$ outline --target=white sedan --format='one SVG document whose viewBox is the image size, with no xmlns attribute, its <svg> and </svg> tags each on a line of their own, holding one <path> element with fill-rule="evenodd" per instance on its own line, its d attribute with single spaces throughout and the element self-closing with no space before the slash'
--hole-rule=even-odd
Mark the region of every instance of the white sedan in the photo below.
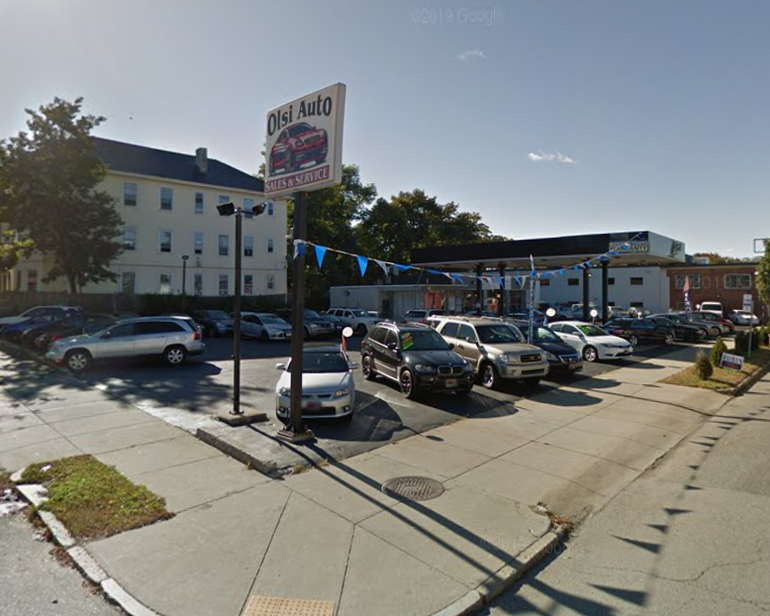
<svg viewBox="0 0 770 616">
<path fill-rule="evenodd" d="M 352 373 L 358 364 L 350 361 L 347 355 L 337 345 L 304 347 L 302 358 L 302 418 L 339 418 L 348 422 L 352 417 L 355 405 L 355 385 Z M 291 396 L 291 360 L 286 364 L 281 363 L 276 366 L 282 373 L 276 385 L 276 412 L 278 419 L 285 423 L 290 420 Z"/>
<path fill-rule="evenodd" d="M 759 325 L 759 318 L 755 315 L 747 311 L 741 310 L 733 310 L 727 317 L 731 322 L 737 325 Z"/>
<path fill-rule="evenodd" d="M 256 338 L 264 342 L 271 340 L 287 340 L 291 338 L 292 326 L 288 322 L 273 314 L 267 313 L 242 312 L 241 317 L 241 334 L 243 337 Z"/>
<path fill-rule="evenodd" d="M 585 361 L 592 362 L 605 359 L 614 359 L 632 355 L 632 346 L 627 340 L 610 334 L 596 325 L 580 321 L 560 321 L 549 326 L 565 343 L 578 351 Z"/>
</svg>

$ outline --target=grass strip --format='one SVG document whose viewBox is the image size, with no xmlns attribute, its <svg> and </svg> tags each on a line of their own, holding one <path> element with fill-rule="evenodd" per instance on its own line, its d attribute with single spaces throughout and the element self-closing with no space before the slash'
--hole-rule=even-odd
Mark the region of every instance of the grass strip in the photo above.
<svg viewBox="0 0 770 616">
<path fill-rule="evenodd" d="M 90 455 L 84 455 L 31 465 L 23 472 L 22 483 L 40 483 L 48 489 L 49 500 L 40 507 L 53 513 L 76 539 L 89 540 L 99 539 L 144 526 L 174 516 L 165 508 L 165 500 L 149 491 L 145 486 L 133 483 L 113 468 L 102 463 Z"/>
<path fill-rule="evenodd" d="M 743 370 L 737 370 L 718 367 L 714 367 L 713 373 L 709 379 L 702 380 L 698 376 L 694 365 L 660 381 L 664 383 L 715 390 L 730 388 L 738 385 L 755 372 L 770 363 L 770 348 L 761 348 L 752 352 L 751 356 L 744 361 Z"/>
</svg>

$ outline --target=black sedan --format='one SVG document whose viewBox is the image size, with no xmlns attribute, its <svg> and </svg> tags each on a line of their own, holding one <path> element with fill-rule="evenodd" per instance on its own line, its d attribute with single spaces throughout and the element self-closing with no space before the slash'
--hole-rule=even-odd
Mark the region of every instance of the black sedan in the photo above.
<svg viewBox="0 0 770 616">
<path fill-rule="evenodd" d="M 675 343 L 676 336 L 673 328 L 664 324 L 658 324 L 646 318 L 640 319 L 632 319 L 617 319 L 609 321 L 602 326 L 608 333 L 628 340 L 632 346 L 637 346 L 641 341 L 664 343 L 670 345 Z"/>
<path fill-rule="evenodd" d="M 100 331 L 117 322 L 120 318 L 107 314 L 82 312 L 56 322 L 43 324 L 25 331 L 21 339 L 23 345 L 43 351 L 54 341 L 67 337 L 93 333 Z"/>
<path fill-rule="evenodd" d="M 707 332 L 702 328 L 686 322 L 677 322 L 671 319 L 667 316 L 659 315 L 652 315 L 645 318 L 645 320 L 653 322 L 660 327 L 669 328 L 673 331 L 676 339 L 688 342 L 697 342 L 707 337 Z"/>
<path fill-rule="evenodd" d="M 541 325 L 536 325 L 533 332 L 532 344 L 542 349 L 545 353 L 549 363 L 549 375 L 568 375 L 582 371 L 583 363 L 580 354 L 573 348 L 565 344 L 559 336 L 548 327 Z M 529 323 L 525 321 L 511 321 L 521 331 L 525 340 L 529 340 Z"/>
</svg>

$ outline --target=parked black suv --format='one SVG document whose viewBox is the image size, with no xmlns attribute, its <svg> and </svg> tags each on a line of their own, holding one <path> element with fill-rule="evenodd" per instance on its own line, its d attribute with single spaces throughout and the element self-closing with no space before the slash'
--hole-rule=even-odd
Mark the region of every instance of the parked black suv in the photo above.
<svg viewBox="0 0 770 616">
<path fill-rule="evenodd" d="M 361 364 L 364 378 L 371 380 L 380 375 L 397 382 L 406 398 L 413 398 L 421 392 L 432 391 L 456 392 L 460 395 L 467 395 L 471 391 L 474 381 L 474 370 L 472 365 L 453 351 L 451 346 L 434 330 L 427 325 L 382 322 L 373 327 L 361 342 Z"/>
</svg>

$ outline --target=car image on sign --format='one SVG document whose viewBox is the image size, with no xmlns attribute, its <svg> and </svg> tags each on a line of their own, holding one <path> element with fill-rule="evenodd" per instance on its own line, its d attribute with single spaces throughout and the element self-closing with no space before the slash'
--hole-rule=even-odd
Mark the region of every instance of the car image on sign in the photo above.
<svg viewBox="0 0 770 616">
<path fill-rule="evenodd" d="M 270 157 L 270 175 L 278 175 L 292 172 L 307 163 L 322 164 L 326 161 L 328 150 L 328 141 L 327 132 L 323 129 L 318 129 L 304 122 L 300 122 L 289 126 L 280 133 L 275 144 L 271 150 Z"/>
</svg>

